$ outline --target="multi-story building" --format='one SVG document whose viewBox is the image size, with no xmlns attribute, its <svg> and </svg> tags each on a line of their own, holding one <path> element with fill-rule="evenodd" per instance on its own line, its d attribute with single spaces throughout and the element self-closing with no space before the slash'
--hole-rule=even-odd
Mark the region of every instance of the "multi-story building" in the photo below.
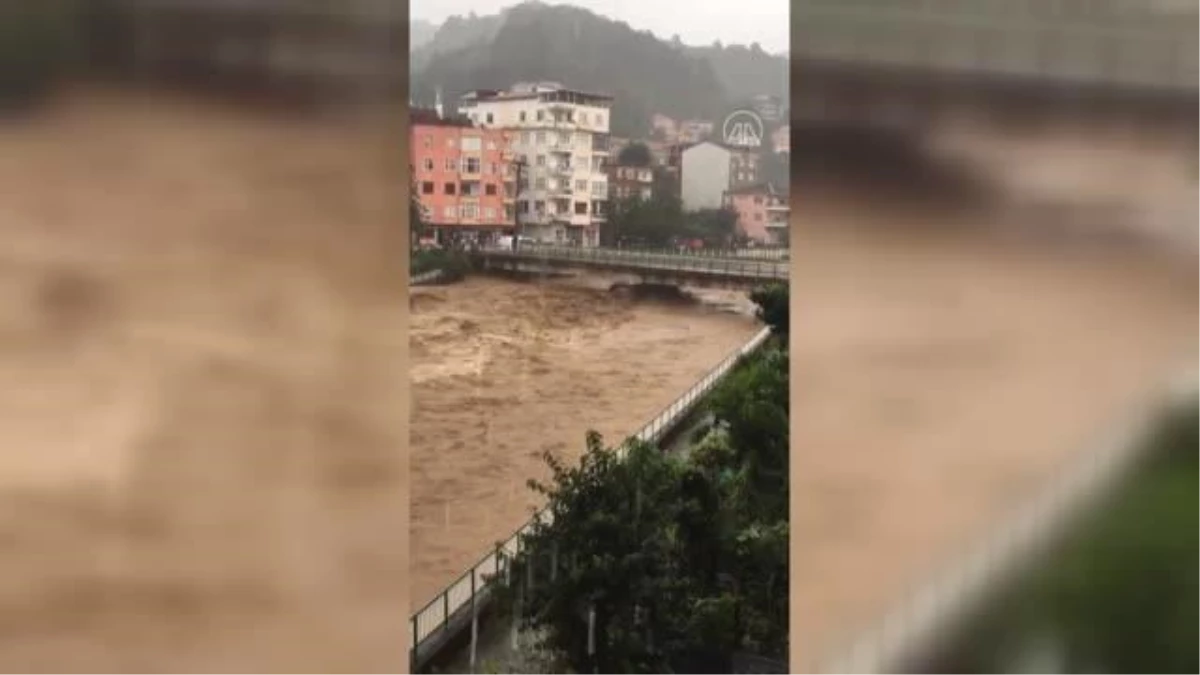
<svg viewBox="0 0 1200 675">
<path fill-rule="evenodd" d="M 653 132 L 667 142 L 671 143 L 676 142 L 678 134 L 678 126 L 676 121 L 672 118 L 657 112 L 652 116 L 651 125 Z"/>
<path fill-rule="evenodd" d="M 521 235 L 545 242 L 596 246 L 600 239 L 600 229 L 606 218 L 609 190 L 606 170 L 610 153 L 609 140 L 610 116 L 613 100 L 610 96 L 567 89 L 556 83 L 517 84 L 508 91 L 476 91 L 463 96 L 458 109 L 480 126 L 507 130 L 510 134 L 512 153 L 521 173 L 516 202 L 516 214 Z"/>
<path fill-rule="evenodd" d="M 784 120 L 785 103 L 778 97 L 771 95 L 761 94 L 753 97 L 752 102 L 752 107 L 759 116 L 765 121 L 769 123 L 776 123 Z"/>
<path fill-rule="evenodd" d="M 786 199 L 774 190 L 768 182 L 731 189 L 725 193 L 724 205 L 738 214 L 737 226 L 740 233 L 759 243 L 786 244 L 786 229 L 781 233 L 780 228 L 786 228 L 788 209 Z"/>
<path fill-rule="evenodd" d="M 470 239 L 485 239 L 513 229 L 515 220 L 515 174 L 510 163 L 508 131 L 501 129 L 476 127 L 466 118 L 445 118 L 432 111 L 415 110 L 410 112 L 413 188 L 421 205 L 425 221 L 439 243 L 455 237 Z"/>
<path fill-rule="evenodd" d="M 624 199 L 637 198 L 648 201 L 653 196 L 654 171 L 653 167 L 625 165 L 613 163 L 608 170 L 610 195 L 614 199 Z"/>
<path fill-rule="evenodd" d="M 759 155 L 752 149 L 735 148 L 709 141 L 705 141 L 684 148 L 680 155 L 680 194 L 684 207 L 689 210 L 721 208 L 724 202 L 726 192 L 757 183 L 759 179 Z"/>
</svg>

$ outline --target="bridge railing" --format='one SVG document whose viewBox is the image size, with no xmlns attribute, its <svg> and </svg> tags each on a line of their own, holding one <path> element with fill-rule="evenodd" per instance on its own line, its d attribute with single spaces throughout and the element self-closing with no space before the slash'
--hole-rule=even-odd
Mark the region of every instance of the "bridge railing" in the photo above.
<svg viewBox="0 0 1200 675">
<path fill-rule="evenodd" d="M 1198 380 L 1193 372 L 1168 383 L 1168 387 L 1150 392 L 1148 404 L 1138 408 L 1100 447 L 1084 452 L 1058 467 L 1046 485 L 1021 503 L 983 539 L 972 543 L 926 584 L 908 588 L 889 613 L 830 660 L 807 665 L 805 672 L 838 673 L 895 673 L 913 658 L 928 655 L 959 621 L 980 611 L 987 600 L 988 589 L 1023 571 L 1036 556 L 1064 534 L 1081 512 L 1093 507 L 1135 468 L 1150 446 L 1145 442 L 1162 419 L 1162 412 L 1195 404 Z"/>
<path fill-rule="evenodd" d="M 428 283 L 437 279 L 442 275 L 442 270 L 438 269 L 431 270 L 410 277 L 409 282 L 410 287 L 416 286 Z"/>
<path fill-rule="evenodd" d="M 531 533 L 537 521 L 550 522 L 552 515 L 544 506 L 519 529 L 484 556 L 466 572 L 451 583 L 413 615 L 410 621 L 413 667 L 419 667 L 420 648 L 429 641 L 454 629 L 454 619 L 477 608 L 489 598 L 490 578 L 501 576 L 507 569 L 507 562 L 520 553 L 522 536 Z M 770 328 L 764 328 L 747 342 L 725 358 L 700 380 L 637 431 L 631 438 L 650 443 L 656 443 L 695 408 L 733 368 L 741 358 L 759 349 L 770 336 Z M 618 456 L 623 457 L 629 448 L 627 443 L 617 448 Z"/>
<path fill-rule="evenodd" d="M 781 258 L 741 258 L 730 255 L 702 255 L 661 250 L 649 250 L 533 245 L 523 245 L 515 251 L 508 249 L 488 249 L 478 252 L 484 256 L 567 261 L 604 265 L 624 265 L 653 270 L 701 272 L 735 276 L 746 276 L 771 280 L 787 280 L 790 270 L 788 260 Z"/>
<path fill-rule="evenodd" d="M 750 260 L 788 261 L 790 257 L 790 249 L 780 246 L 764 246 L 752 248 L 703 248 L 630 246 L 620 245 L 614 248 L 609 247 L 605 249 L 636 253 L 670 255 L 678 255 L 705 258 L 724 258 Z"/>
</svg>

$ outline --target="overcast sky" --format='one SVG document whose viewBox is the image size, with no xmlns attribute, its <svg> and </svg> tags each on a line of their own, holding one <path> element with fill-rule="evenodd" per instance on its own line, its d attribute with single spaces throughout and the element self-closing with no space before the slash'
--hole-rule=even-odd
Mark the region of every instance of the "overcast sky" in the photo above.
<svg viewBox="0 0 1200 675">
<path fill-rule="evenodd" d="M 775 53 L 787 50 L 789 41 L 789 0 L 569 0 L 548 0 L 548 4 L 573 4 L 616 20 L 625 21 L 636 30 L 650 30 L 664 40 L 677 33 L 686 45 L 707 45 L 718 39 L 725 44 L 746 44 L 758 42 L 764 50 Z M 411 18 L 441 23 L 449 16 L 457 14 L 465 15 L 472 11 L 479 15 L 494 14 L 503 8 L 518 3 L 513 0 L 410 0 Z"/>
</svg>

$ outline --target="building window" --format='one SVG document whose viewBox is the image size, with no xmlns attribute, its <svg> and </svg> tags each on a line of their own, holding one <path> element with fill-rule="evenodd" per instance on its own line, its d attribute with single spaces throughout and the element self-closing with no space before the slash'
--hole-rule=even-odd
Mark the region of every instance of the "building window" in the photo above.
<svg viewBox="0 0 1200 675">
<path fill-rule="evenodd" d="M 521 122 L 525 122 L 526 120 L 526 111 L 520 111 L 519 114 L 519 121 Z"/>
<path fill-rule="evenodd" d="M 494 162 L 490 164 L 490 173 L 494 175 L 501 175 L 500 167 L 498 163 Z"/>
<path fill-rule="evenodd" d="M 497 185 L 489 183 L 485 185 L 485 194 L 488 196 L 495 196 L 497 193 Z"/>
<path fill-rule="evenodd" d="M 540 109 L 536 111 L 536 117 L 537 121 L 543 121 L 544 119 L 544 111 Z"/>
<path fill-rule="evenodd" d="M 520 135 L 521 143 L 524 145 L 528 145 L 530 142 L 530 132 L 526 131 L 522 131 Z"/>
<path fill-rule="evenodd" d="M 483 219 L 486 221 L 494 221 L 496 213 L 494 207 L 485 207 L 483 210 Z"/>
<path fill-rule="evenodd" d="M 486 121 L 489 125 L 493 123 L 493 113 L 487 113 L 486 116 Z"/>
<path fill-rule="evenodd" d="M 575 191 L 586 191 L 588 188 L 588 182 L 585 178 L 581 180 L 575 180 Z"/>
<path fill-rule="evenodd" d="M 445 170 L 453 172 L 453 171 L 457 171 L 457 162 L 456 158 L 446 158 L 445 163 Z"/>
<path fill-rule="evenodd" d="M 588 202 L 575 202 L 574 207 L 574 213 L 577 215 L 587 215 L 588 211 Z"/>
<path fill-rule="evenodd" d="M 535 181 L 535 189 L 540 190 L 546 190 L 546 177 L 537 177 Z"/>
<path fill-rule="evenodd" d="M 428 195 L 432 195 L 434 192 L 434 183 L 431 181 L 427 181 L 422 183 L 422 194 Z"/>
<path fill-rule="evenodd" d="M 480 137 L 476 136 L 471 136 L 462 138 L 461 150 L 468 152 L 479 152 L 482 147 L 482 141 Z"/>
<path fill-rule="evenodd" d="M 479 157 L 467 157 L 464 161 L 464 172 L 472 174 L 479 173 L 481 164 Z"/>
<path fill-rule="evenodd" d="M 493 140 L 488 140 L 486 145 L 487 149 L 487 150 L 492 151 L 496 150 L 496 142 Z"/>
<path fill-rule="evenodd" d="M 541 145 L 545 144 L 546 140 L 546 135 L 544 131 L 537 131 L 535 136 L 537 145 Z"/>
<path fill-rule="evenodd" d="M 754 199 L 754 204 L 757 205 L 761 205 L 763 202 L 763 198 L 760 196 L 755 196 Z"/>
<path fill-rule="evenodd" d="M 455 217 L 456 209 L 453 205 L 449 205 L 444 207 L 443 214 L 446 219 L 454 219 Z"/>
<path fill-rule="evenodd" d="M 452 182 L 446 182 L 444 186 L 443 194 L 448 195 L 456 195 L 456 184 Z"/>
<path fill-rule="evenodd" d="M 596 125 L 601 126 L 605 125 L 604 124 L 604 117 L 602 113 L 597 113 L 596 116 Z"/>
<path fill-rule="evenodd" d="M 605 192 L 605 183 L 600 181 L 596 181 L 591 183 L 591 191 L 592 195 L 597 196 L 602 196 Z"/>
<path fill-rule="evenodd" d="M 600 172 L 604 171 L 603 158 L 599 157 L 592 157 L 592 172 Z"/>
<path fill-rule="evenodd" d="M 571 142 L 572 136 L 570 132 L 564 132 L 559 132 L 558 137 L 559 144 L 564 145 L 569 145 Z"/>
<path fill-rule="evenodd" d="M 528 200 L 520 200 L 518 203 L 518 209 L 519 213 L 524 214 L 528 214 L 530 211 L 530 204 Z"/>
<path fill-rule="evenodd" d="M 541 200 L 536 200 L 534 203 L 534 210 L 536 214 L 541 214 L 545 212 L 545 202 Z"/>
<path fill-rule="evenodd" d="M 536 155 L 536 166 L 543 167 L 546 165 L 546 159 L 545 155 Z"/>
<path fill-rule="evenodd" d="M 462 217 L 465 219 L 476 219 L 478 216 L 478 206 L 474 204 L 463 204 L 461 208 Z"/>
<path fill-rule="evenodd" d="M 763 219 L 763 214 L 759 212 L 757 212 L 753 214 L 753 219 L 756 221 L 762 221 Z"/>
<path fill-rule="evenodd" d="M 447 140 L 447 147 L 455 147 L 455 139 L 452 137 L 448 137 Z"/>
<path fill-rule="evenodd" d="M 588 119 L 589 121 L 588 114 L 585 112 L 581 112 L 580 115 L 580 123 L 585 125 L 588 124 Z"/>
<path fill-rule="evenodd" d="M 425 171 L 434 171 L 434 160 L 431 158 L 425 158 L 423 161 L 423 167 Z"/>
</svg>

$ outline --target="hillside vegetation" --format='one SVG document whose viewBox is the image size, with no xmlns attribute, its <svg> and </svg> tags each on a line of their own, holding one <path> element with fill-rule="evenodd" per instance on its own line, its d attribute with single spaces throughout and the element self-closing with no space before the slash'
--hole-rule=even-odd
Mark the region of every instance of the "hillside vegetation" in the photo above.
<svg viewBox="0 0 1200 675">
<path fill-rule="evenodd" d="M 440 27 L 433 39 L 414 52 L 411 65 L 413 99 L 420 104 L 431 104 L 439 87 L 448 106 L 466 91 L 483 88 L 504 89 L 519 81 L 556 81 L 570 87 L 613 95 L 617 100 L 612 119 L 612 133 L 621 136 L 646 136 L 650 118 L 656 112 L 679 118 L 717 119 L 754 94 L 787 95 L 787 60 L 768 54 L 755 45 L 688 47 L 676 40 L 667 40 L 580 8 L 527 2 L 494 15 L 453 17 Z"/>
</svg>

